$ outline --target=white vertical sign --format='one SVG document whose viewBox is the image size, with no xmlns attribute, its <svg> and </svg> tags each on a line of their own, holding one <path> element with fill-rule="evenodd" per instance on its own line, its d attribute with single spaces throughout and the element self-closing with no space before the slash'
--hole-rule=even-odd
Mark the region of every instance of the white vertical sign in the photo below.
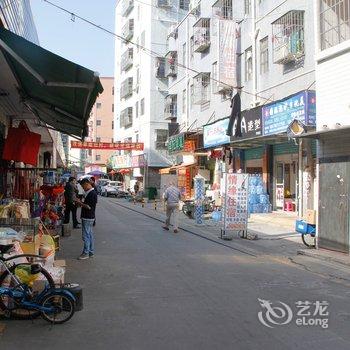
<svg viewBox="0 0 350 350">
<path fill-rule="evenodd" d="M 239 29 L 238 24 L 233 21 L 229 20 L 219 20 L 219 37 L 219 48 L 218 71 L 218 80 L 220 81 L 219 86 L 222 87 L 235 87 L 237 84 L 237 38 L 239 34 Z"/>
</svg>

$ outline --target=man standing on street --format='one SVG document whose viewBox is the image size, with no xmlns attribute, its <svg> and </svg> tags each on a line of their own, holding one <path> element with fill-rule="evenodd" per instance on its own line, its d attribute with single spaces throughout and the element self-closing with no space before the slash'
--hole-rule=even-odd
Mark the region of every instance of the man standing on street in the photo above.
<svg viewBox="0 0 350 350">
<path fill-rule="evenodd" d="M 70 220 L 70 214 L 72 211 L 73 227 L 75 228 L 79 228 L 79 223 L 77 220 L 77 207 L 75 202 L 76 202 L 78 190 L 77 191 L 76 180 L 74 177 L 70 177 L 65 187 L 64 198 L 65 196 L 65 215 L 64 224 L 68 224 Z"/>
<path fill-rule="evenodd" d="M 94 241 L 93 226 L 95 219 L 95 212 L 97 201 L 97 194 L 88 178 L 84 178 L 80 183 L 83 188 L 85 192 L 85 198 L 84 202 L 78 201 L 78 203 L 82 208 L 81 212 L 82 230 L 82 237 L 84 244 L 83 250 L 82 254 L 77 258 L 80 260 L 84 260 L 89 258 L 93 258 L 94 254 Z"/>
<path fill-rule="evenodd" d="M 166 203 L 166 216 L 165 227 L 164 225 L 162 229 L 169 230 L 170 220 L 172 215 L 173 217 L 174 234 L 178 232 L 178 216 L 179 202 L 181 199 L 181 194 L 180 190 L 176 187 L 174 183 L 171 183 L 169 187 L 165 190 L 164 197 L 164 199 Z"/>
</svg>

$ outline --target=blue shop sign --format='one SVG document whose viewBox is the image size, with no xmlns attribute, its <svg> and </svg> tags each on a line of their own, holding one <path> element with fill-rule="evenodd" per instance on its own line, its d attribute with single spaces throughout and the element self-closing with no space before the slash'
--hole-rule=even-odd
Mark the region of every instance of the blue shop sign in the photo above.
<svg viewBox="0 0 350 350">
<path fill-rule="evenodd" d="M 226 119 L 222 119 L 210 124 L 204 125 L 203 136 L 203 140 L 204 148 L 207 148 L 214 147 L 230 143 L 230 136 L 227 136 L 226 134 L 229 123 L 229 118 L 224 118 Z"/>
<path fill-rule="evenodd" d="M 303 91 L 278 102 L 269 104 L 262 107 L 263 131 L 263 135 L 271 135 L 286 132 L 289 125 L 296 118 L 306 125 L 311 126 L 316 125 L 316 96 L 314 91 Z"/>
</svg>

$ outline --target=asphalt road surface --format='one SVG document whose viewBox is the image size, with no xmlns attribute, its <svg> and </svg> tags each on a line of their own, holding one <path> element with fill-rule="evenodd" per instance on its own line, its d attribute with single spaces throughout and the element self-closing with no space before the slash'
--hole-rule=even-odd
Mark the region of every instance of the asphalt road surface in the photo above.
<svg viewBox="0 0 350 350">
<path fill-rule="evenodd" d="M 181 231 L 177 234 L 163 231 L 158 221 L 118 206 L 115 199 L 100 198 L 95 231 L 96 241 L 96 258 L 78 262 L 76 258 L 81 252 L 81 230 L 74 230 L 72 237 L 62 240 L 61 257 L 66 259 L 68 264 L 67 281 L 80 283 L 84 289 L 84 311 L 75 314 L 72 320 L 63 325 L 52 326 L 43 320 L 27 321 L 0 321 L 4 329 L 0 335 L 0 349 L 50 350 L 97 349 L 147 349 L 151 350 L 166 349 L 238 349 L 276 349 L 335 350 L 350 349 L 350 334 L 349 330 L 350 314 L 350 281 L 310 272 L 288 260 L 265 254 L 250 255 Z"/>
</svg>

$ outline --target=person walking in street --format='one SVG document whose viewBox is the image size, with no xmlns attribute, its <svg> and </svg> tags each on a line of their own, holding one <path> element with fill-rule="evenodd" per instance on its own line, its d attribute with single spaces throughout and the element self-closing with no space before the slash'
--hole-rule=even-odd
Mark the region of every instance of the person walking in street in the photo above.
<svg viewBox="0 0 350 350">
<path fill-rule="evenodd" d="M 174 183 L 171 183 L 169 187 L 165 190 L 164 195 L 164 200 L 166 203 L 166 216 L 165 227 L 164 225 L 162 229 L 169 230 L 170 222 L 172 216 L 173 218 L 174 233 L 178 233 L 178 218 L 179 202 L 181 199 L 181 194 L 180 190 L 176 187 Z"/>
<path fill-rule="evenodd" d="M 140 188 L 138 181 L 136 181 L 134 187 L 134 191 L 136 197 L 138 193 Z"/>
<path fill-rule="evenodd" d="M 78 258 L 80 260 L 84 260 L 89 258 L 93 258 L 94 254 L 94 239 L 93 226 L 95 219 L 95 213 L 97 202 L 97 194 L 92 185 L 89 179 L 82 179 L 80 183 L 83 188 L 85 192 L 85 198 L 84 202 L 78 200 L 78 204 L 82 207 L 81 213 L 82 229 L 82 239 L 84 243 L 83 252 Z"/>
<path fill-rule="evenodd" d="M 65 196 L 65 213 L 64 224 L 69 224 L 70 220 L 70 213 L 72 213 L 73 225 L 74 228 L 79 228 L 79 223 L 77 219 L 77 209 L 76 202 L 78 191 L 76 184 L 76 180 L 74 177 L 70 177 L 65 187 L 64 198 Z"/>
</svg>

